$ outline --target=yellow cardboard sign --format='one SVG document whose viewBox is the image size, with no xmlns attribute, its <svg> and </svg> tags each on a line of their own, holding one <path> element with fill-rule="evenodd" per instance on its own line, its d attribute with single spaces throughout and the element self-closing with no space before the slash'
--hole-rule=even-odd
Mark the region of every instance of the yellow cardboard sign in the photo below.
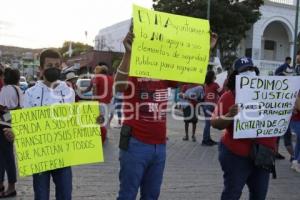
<svg viewBox="0 0 300 200">
<path fill-rule="evenodd" d="M 42 172 L 70 166 L 100 162 L 104 162 L 101 138 L 100 126 L 96 124 L 96 119 L 99 114 L 99 107 L 97 102 L 87 102 L 85 103 L 59 104 L 50 106 L 36 107 L 12 111 L 12 128 L 15 135 L 15 143 L 18 166 L 20 176 L 27 176 Z"/>
<path fill-rule="evenodd" d="M 135 35 L 132 50 L 130 72 L 129 71 L 130 76 L 154 78 L 164 80 L 174 80 L 183 82 L 198 83 L 204 83 L 209 59 L 210 43 L 210 30 L 209 21 L 200 19 L 149 10 L 138 6 L 133 5 L 133 31 Z"/>
</svg>

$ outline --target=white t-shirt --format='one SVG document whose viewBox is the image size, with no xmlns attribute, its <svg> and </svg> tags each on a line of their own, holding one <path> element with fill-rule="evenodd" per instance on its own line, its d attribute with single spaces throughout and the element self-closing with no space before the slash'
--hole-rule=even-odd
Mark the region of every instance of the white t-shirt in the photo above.
<svg viewBox="0 0 300 200">
<path fill-rule="evenodd" d="M 19 106 L 23 106 L 23 93 L 19 87 L 18 86 L 6 85 L 2 87 L 0 94 L 0 105 L 7 107 L 9 109 L 13 109 L 17 107 L 19 102 Z M 17 95 L 17 91 L 19 93 Z M 18 95 L 19 94 L 19 97 L 18 99 Z"/>
<path fill-rule="evenodd" d="M 35 86 L 32 87 L 27 90 L 26 89 L 24 100 L 23 107 L 26 108 L 41 106 L 45 106 L 54 104 L 59 103 L 71 103 L 75 102 L 75 93 L 73 89 L 69 87 L 68 86 L 65 82 L 61 81 L 58 82 L 58 86 L 53 89 L 52 89 L 45 85 L 42 81 L 38 81 Z"/>
</svg>

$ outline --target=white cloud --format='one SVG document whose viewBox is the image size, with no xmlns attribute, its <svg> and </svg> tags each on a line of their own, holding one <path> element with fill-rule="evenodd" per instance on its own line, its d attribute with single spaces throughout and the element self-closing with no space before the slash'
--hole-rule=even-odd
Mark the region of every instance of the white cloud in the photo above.
<svg viewBox="0 0 300 200">
<path fill-rule="evenodd" d="M 152 0 L 67 0 L 10 0 L 8 1 L 4 0 L 1 2 L 0 23 L 0 44 L 5 45 L 10 45 L 35 48 L 48 47 L 58 47 L 62 45 L 63 41 L 68 40 L 80 41 L 93 45 L 93 41 L 95 36 L 100 29 L 131 17 L 132 9 L 132 2 L 142 6 L 150 8 L 152 4 Z M 88 39 L 85 38 L 85 31 L 88 31 Z"/>
</svg>

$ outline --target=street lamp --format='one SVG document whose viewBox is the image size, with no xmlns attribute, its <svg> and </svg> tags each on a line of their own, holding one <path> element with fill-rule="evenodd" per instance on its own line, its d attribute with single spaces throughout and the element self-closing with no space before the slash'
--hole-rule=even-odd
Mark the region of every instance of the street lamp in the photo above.
<svg viewBox="0 0 300 200">
<path fill-rule="evenodd" d="M 299 9 L 299 0 L 297 0 L 296 7 L 296 14 L 295 25 L 294 40 L 294 51 L 293 60 L 293 64 L 294 68 L 296 66 L 296 62 L 297 48 L 298 32 L 298 25 Z"/>
</svg>

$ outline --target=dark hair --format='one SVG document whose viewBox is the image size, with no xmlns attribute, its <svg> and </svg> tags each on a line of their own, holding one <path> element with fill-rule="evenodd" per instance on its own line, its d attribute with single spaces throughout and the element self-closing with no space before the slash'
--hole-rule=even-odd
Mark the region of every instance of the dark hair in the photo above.
<svg viewBox="0 0 300 200">
<path fill-rule="evenodd" d="M 4 69 L 0 68 L 0 76 L 3 76 L 3 70 Z"/>
<path fill-rule="evenodd" d="M 298 50 L 297 53 L 297 55 L 300 55 L 300 50 Z"/>
<path fill-rule="evenodd" d="M 18 69 L 6 68 L 4 72 L 4 84 L 7 85 L 18 85 L 19 83 L 20 77 L 20 73 Z"/>
<path fill-rule="evenodd" d="M 211 70 L 212 71 L 208 71 L 206 75 L 205 82 L 205 84 L 210 84 L 214 82 L 215 74 L 215 72 Z"/>
<path fill-rule="evenodd" d="M 237 70 L 233 70 L 235 71 L 232 71 L 230 75 L 228 77 L 227 85 L 226 85 L 229 90 L 234 91 L 235 91 L 236 78 L 237 77 L 235 76 L 239 74 Z M 257 67 L 253 67 L 255 72 L 258 77 L 260 73 L 260 72 L 258 68 Z"/>
<path fill-rule="evenodd" d="M 285 59 L 286 63 L 287 61 L 291 61 L 292 60 L 291 57 L 286 57 Z"/>
<path fill-rule="evenodd" d="M 227 86 L 228 89 L 232 91 L 236 90 L 235 89 L 236 75 L 238 75 L 238 71 L 237 70 L 233 70 L 235 71 L 232 71 L 228 77 Z"/>
<path fill-rule="evenodd" d="M 45 63 L 45 59 L 48 58 L 55 58 L 60 59 L 62 58 L 60 53 L 57 50 L 53 49 L 47 49 L 43 51 L 42 51 L 40 55 L 40 67 L 42 67 L 43 68 Z"/>
<path fill-rule="evenodd" d="M 107 63 L 103 62 L 99 62 L 98 65 L 100 66 L 104 65 L 108 67 Z"/>
</svg>

